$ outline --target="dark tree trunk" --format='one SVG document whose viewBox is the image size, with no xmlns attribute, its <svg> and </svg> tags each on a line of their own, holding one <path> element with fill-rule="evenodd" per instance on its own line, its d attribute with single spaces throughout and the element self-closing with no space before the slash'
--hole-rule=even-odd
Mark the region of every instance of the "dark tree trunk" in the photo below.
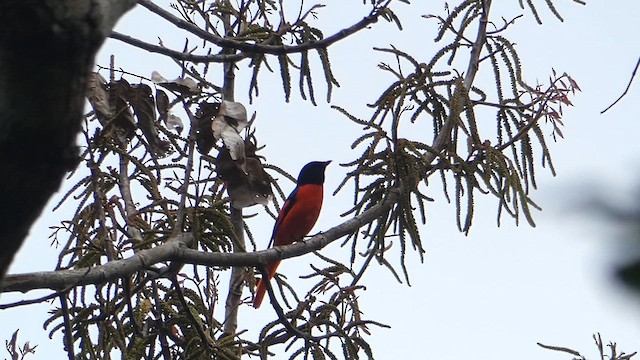
<svg viewBox="0 0 640 360">
<path fill-rule="evenodd" d="M 75 167 L 78 160 L 75 142 L 81 125 L 87 76 L 93 64 L 95 54 L 119 17 L 136 3 L 132 0 L 4 0 L 0 5 L 0 22 L 2 26 L 0 33 L 0 170 L 0 281 L 33 223 L 50 197 L 59 187 L 66 172 Z"/>
</svg>

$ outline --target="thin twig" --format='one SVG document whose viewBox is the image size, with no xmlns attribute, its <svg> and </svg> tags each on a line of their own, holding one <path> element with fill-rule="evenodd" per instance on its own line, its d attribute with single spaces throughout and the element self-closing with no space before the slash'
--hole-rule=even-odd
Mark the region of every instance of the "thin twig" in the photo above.
<svg viewBox="0 0 640 360">
<path fill-rule="evenodd" d="M 61 305 L 61 309 L 64 321 L 64 341 L 67 353 L 70 360 L 75 360 L 74 348 L 74 344 L 72 330 L 70 314 L 65 294 L 60 294 L 59 297 Z"/>
<path fill-rule="evenodd" d="M 183 307 L 187 317 L 189 318 L 191 324 L 195 329 L 198 334 L 203 345 L 211 348 L 211 343 L 210 338 L 200 324 L 191 311 L 191 309 L 185 299 L 184 293 L 175 273 L 171 273 L 170 279 L 176 292 L 178 298 Z"/>
<path fill-rule="evenodd" d="M 4 304 L 0 304 L 0 310 L 16 307 L 28 305 L 35 304 L 50 300 L 59 296 L 60 296 L 60 292 L 54 292 L 50 294 L 45 296 L 33 299 L 17 301 L 17 302 L 10 303 Z"/>
<path fill-rule="evenodd" d="M 165 324 L 163 317 L 163 312 L 161 306 L 162 301 L 159 296 L 159 290 L 156 282 L 154 280 L 152 283 L 152 291 L 151 293 L 153 297 L 155 302 L 156 312 L 157 319 L 155 320 L 156 326 L 159 330 L 159 340 L 161 347 L 161 352 L 164 359 L 167 360 L 173 359 L 172 358 L 169 345 L 167 339 L 167 334 Z"/>
<path fill-rule="evenodd" d="M 624 91 L 614 102 L 601 112 L 601 114 L 603 114 L 615 105 L 627 94 L 634 79 L 636 75 L 637 71 L 640 66 L 640 57 L 639 57 L 631 76 L 631 77 Z"/>
<path fill-rule="evenodd" d="M 185 169 L 185 174 L 180 189 L 181 192 L 179 204 L 176 217 L 176 223 L 172 233 L 176 235 L 182 232 L 185 223 L 186 213 L 186 199 L 188 195 L 188 190 L 192 173 L 195 153 L 195 148 L 198 126 L 190 126 L 190 130 L 188 140 L 188 152 L 187 163 Z M 193 116 L 189 110 L 187 103 L 183 101 L 183 106 L 190 119 L 191 124 L 195 123 Z"/>
<path fill-rule="evenodd" d="M 119 189 L 125 205 L 124 211 L 125 209 L 124 219 L 127 226 L 127 231 L 131 236 L 132 240 L 137 243 L 143 241 L 142 233 L 139 228 L 135 226 L 131 220 L 139 213 L 134 203 L 132 196 L 128 169 L 129 161 L 127 157 L 123 154 L 119 154 L 120 159 L 119 162 Z"/>
<path fill-rule="evenodd" d="M 323 340 L 328 340 L 333 337 L 338 337 L 342 336 L 349 330 L 354 327 L 370 325 L 375 325 L 384 328 L 391 328 L 388 325 L 374 321 L 368 320 L 361 320 L 351 322 L 338 331 L 328 332 L 321 336 L 312 336 L 310 332 L 313 327 L 318 325 L 311 324 L 311 318 L 305 323 L 299 326 L 295 327 L 287 320 L 283 310 L 276 298 L 272 287 L 268 281 L 266 284 L 271 303 L 278 316 L 280 321 L 284 326 L 283 334 L 273 337 L 268 338 L 269 346 L 286 342 L 294 336 L 304 339 L 306 341 L 311 341 L 318 343 Z M 250 344 L 244 347 L 246 352 L 258 350 L 261 348 L 256 344 Z M 266 268 L 262 267 L 260 269 L 262 276 L 267 276 Z M 336 324 L 330 324 L 334 327 L 339 326 Z M 309 330 L 309 333 L 304 332 Z"/>
<path fill-rule="evenodd" d="M 503 18 L 503 22 L 504 22 L 503 26 L 499 28 L 496 28 L 496 30 L 490 31 L 487 32 L 487 35 L 495 35 L 505 30 L 511 25 L 515 24 L 516 20 L 524 16 L 525 15 L 521 14 L 508 21 Z"/>
<path fill-rule="evenodd" d="M 316 342 L 320 340 L 320 338 L 315 338 L 309 333 L 305 333 L 300 330 L 292 325 L 287 319 L 285 314 L 276 297 L 270 282 L 269 280 L 265 281 L 265 283 L 267 292 L 269 296 L 270 300 L 272 306 L 276 312 L 280 321 L 283 325 L 291 334 L 304 339 L 307 341 L 312 341 Z M 267 272 L 265 267 L 259 267 L 259 269 L 263 279 L 269 279 L 269 276 Z"/>
<path fill-rule="evenodd" d="M 529 117 L 528 123 L 521 128 L 515 136 L 514 136 L 508 141 L 496 147 L 497 151 L 502 151 L 515 143 L 525 136 L 528 132 L 545 114 L 544 110 L 551 99 L 546 95 L 539 108 L 533 116 Z M 562 81 L 562 77 L 553 81 L 544 93 L 544 95 L 549 94 L 552 90 L 556 88 L 555 84 Z"/>
</svg>

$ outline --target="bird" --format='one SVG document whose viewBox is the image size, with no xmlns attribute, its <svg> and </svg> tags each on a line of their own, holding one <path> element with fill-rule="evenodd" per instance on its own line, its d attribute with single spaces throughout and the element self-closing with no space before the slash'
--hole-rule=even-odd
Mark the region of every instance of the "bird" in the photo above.
<svg viewBox="0 0 640 360">
<path fill-rule="evenodd" d="M 301 170 L 297 179 L 296 186 L 283 205 L 277 217 L 273 230 L 269 246 L 281 246 L 288 245 L 301 240 L 311 231 L 319 216 L 323 200 L 323 185 L 325 178 L 325 170 L 331 161 L 313 161 L 305 165 Z M 267 265 L 266 270 L 267 278 L 262 278 L 258 281 L 253 304 L 254 308 L 259 308 L 266 292 L 266 284 L 274 275 L 281 260 L 277 260 Z"/>
</svg>

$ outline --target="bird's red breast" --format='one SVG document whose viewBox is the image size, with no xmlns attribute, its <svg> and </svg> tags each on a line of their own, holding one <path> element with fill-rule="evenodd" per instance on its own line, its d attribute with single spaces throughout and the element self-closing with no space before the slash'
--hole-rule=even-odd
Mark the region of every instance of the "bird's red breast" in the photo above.
<svg viewBox="0 0 640 360">
<path fill-rule="evenodd" d="M 301 240 L 310 232 L 319 216 L 322 204 L 323 196 L 323 185 L 309 184 L 298 187 L 295 191 L 294 196 L 286 201 L 279 215 L 275 225 L 272 237 L 274 246 L 288 245 Z"/>
</svg>

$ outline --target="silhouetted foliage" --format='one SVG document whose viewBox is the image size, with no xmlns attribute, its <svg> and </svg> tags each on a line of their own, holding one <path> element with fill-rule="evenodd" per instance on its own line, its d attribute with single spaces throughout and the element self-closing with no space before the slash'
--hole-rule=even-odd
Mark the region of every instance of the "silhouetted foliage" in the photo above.
<svg viewBox="0 0 640 360">
<path fill-rule="evenodd" d="M 505 214 L 534 226 L 532 193 L 540 165 L 555 173 L 547 143 L 562 136 L 562 110 L 579 86 L 567 73 L 552 73 L 547 84 L 528 84 L 515 45 L 505 36 L 514 19 L 496 28 L 490 0 L 466 0 L 444 9 L 443 15 L 431 14 L 424 21 L 436 21 L 440 30 L 433 35 L 440 49 L 424 59 L 392 46 L 374 49 L 383 61 L 378 67 L 395 78 L 366 109 L 355 104 L 350 109 L 333 106 L 344 119 L 363 127 L 351 146 L 360 153 L 343 166 L 349 171 L 336 192 L 353 186 L 353 207 L 341 210 L 347 221 L 299 246 L 262 252 L 251 252 L 244 237 L 256 248 L 252 234 L 242 217 L 242 208 L 261 203 L 269 213 L 275 213 L 284 194 L 271 174 L 286 174 L 276 162 L 260 156 L 259 133 L 252 128 L 244 105 L 233 101 L 234 71 L 250 71 L 249 99 L 259 95 L 259 78 L 277 60 L 285 101 L 290 101 L 297 75 L 299 97 L 316 104 L 317 71 L 326 85 L 328 103 L 338 82 L 331 69 L 330 46 L 383 19 L 403 27 L 393 8 L 407 1 L 363 1 L 363 19 L 329 36 L 313 25 L 312 18 L 331 10 L 317 4 L 291 18 L 285 15 L 281 2 L 261 0 L 191 2 L 180 0 L 166 9 L 148 0 L 139 0 L 140 6 L 186 32 L 184 49 L 172 49 L 113 32 L 113 38 L 174 59 L 183 76 L 170 82 L 155 72 L 150 79 L 110 67 L 108 81 L 93 73 L 87 96 L 92 107 L 83 129 L 82 168 L 72 177 L 76 182 L 59 203 L 76 210 L 71 218 L 54 227 L 53 240 L 61 248 L 56 272 L 8 277 L 4 292 L 52 287 L 59 302 L 44 325 L 53 334 L 62 331 L 70 357 L 105 358 L 118 351 L 125 358 L 235 359 L 249 353 L 265 358 L 272 352 L 286 352 L 289 358 L 374 358 L 366 337 L 372 327 L 388 327 L 362 313 L 358 300 L 363 295 L 360 281 L 373 260 L 386 266 L 401 283 L 410 280 L 405 256 L 414 251 L 422 261 L 425 251 L 419 227 L 427 220 L 427 183 L 434 175 L 441 180 L 447 200 L 455 203 L 459 231 L 470 232 L 477 196 L 490 195 L 498 201 L 498 222 Z M 344 263 L 316 252 L 319 262 L 304 279 L 310 284 L 306 292 L 291 286 L 284 277 L 276 276 L 269 291 L 277 316 L 262 327 L 256 339 L 237 331 L 237 311 L 247 305 L 242 289 L 255 287 L 254 270 L 275 259 L 311 253 L 338 239 L 351 251 L 349 262 Z M 494 82 L 476 84 L 476 76 L 482 69 Z M 537 3 L 520 3 L 538 19 Z M 221 284 L 220 274 L 232 270 L 229 287 Z M 417 126 L 429 127 L 433 134 L 410 131 Z M 562 20 L 550 1 L 544 2 L 553 14 Z M 388 251 L 393 240 L 399 243 L 399 251 Z M 311 56 L 317 56 L 321 66 L 312 66 Z M 275 188 L 275 205 L 267 205 Z M 90 274 L 100 280 L 83 282 Z M 224 316 L 216 309 L 225 303 Z"/>
</svg>

